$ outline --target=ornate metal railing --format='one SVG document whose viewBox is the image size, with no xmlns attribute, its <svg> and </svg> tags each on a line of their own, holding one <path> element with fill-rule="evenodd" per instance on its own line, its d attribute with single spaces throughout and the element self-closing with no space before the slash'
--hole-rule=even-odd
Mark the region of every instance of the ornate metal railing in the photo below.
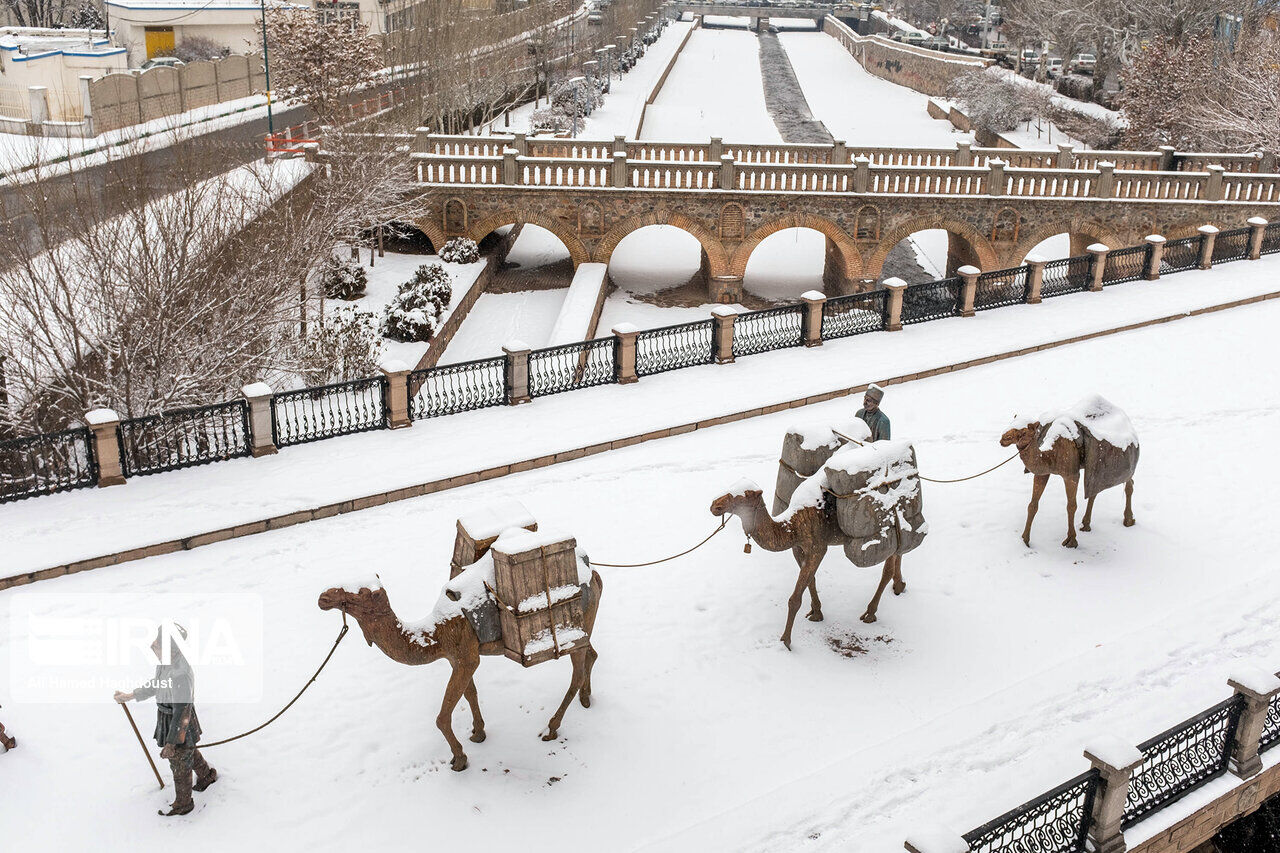
<svg viewBox="0 0 1280 853">
<path fill-rule="evenodd" d="M 1089 254 L 1050 261 L 1044 266 L 1041 294 L 1042 299 L 1089 289 L 1090 264 L 1091 260 Z"/>
<path fill-rule="evenodd" d="M 636 337 L 636 376 L 645 376 L 696 365 L 709 364 L 714 360 L 713 328 L 714 320 L 705 320 L 675 325 L 642 331 Z"/>
<path fill-rule="evenodd" d="M 276 446 L 280 447 L 349 434 L 386 428 L 386 379 L 382 376 L 278 393 L 272 399 L 273 440 Z"/>
<path fill-rule="evenodd" d="M 409 412 L 411 420 L 441 416 L 503 404 L 506 400 L 505 383 L 505 355 L 491 358 L 433 367 L 410 372 L 408 378 Z"/>
<path fill-rule="evenodd" d="M 530 397 L 535 397 L 604 384 L 616 381 L 616 338 L 609 337 L 535 350 L 530 353 L 528 365 L 528 385 Z"/>
<path fill-rule="evenodd" d="M 735 356 L 746 355 L 800 345 L 802 341 L 802 323 L 803 305 L 788 306 L 744 313 L 736 318 L 733 339 L 733 352 Z"/>
<path fill-rule="evenodd" d="M 1108 254 L 1103 274 L 1103 284 L 1107 285 L 1138 280 L 1142 279 L 1145 273 L 1149 254 L 1148 246 L 1142 245 L 1113 250 Z"/>
<path fill-rule="evenodd" d="M 250 455 L 250 439 L 247 401 L 234 400 L 226 403 L 168 411 L 161 414 L 120 421 L 118 433 L 122 473 L 126 478 L 178 469 Z"/>
<path fill-rule="evenodd" d="M 868 332 L 884 330 L 886 323 L 886 316 L 888 301 L 888 290 L 876 290 L 871 292 L 828 298 L 823 306 L 821 335 L 823 339 L 834 339 Z"/>
<path fill-rule="evenodd" d="M 972 853 L 1073 853 L 1084 850 L 1089 823 L 1100 775 L 1096 768 L 1091 770 L 967 833 L 963 837 Z"/>
<path fill-rule="evenodd" d="M 1228 262 L 1247 258 L 1253 228 L 1247 227 L 1222 231 L 1216 235 L 1212 255 L 1212 263 Z"/>
<path fill-rule="evenodd" d="M 1167 241 L 1165 245 L 1162 260 L 1162 271 L 1171 272 L 1192 269 L 1198 267 L 1201 244 L 1201 237 L 1197 235 L 1190 237 Z"/>
<path fill-rule="evenodd" d="M 959 315 L 962 307 L 962 297 L 963 281 L 958 276 L 929 283 L 908 286 L 903 293 L 903 302 L 901 310 L 901 324 L 907 325 Z"/>
<path fill-rule="evenodd" d="M 97 482 L 98 474 L 92 435 L 89 429 L 81 427 L 53 433 L 8 439 L 0 441 L 0 503 L 91 486 Z"/>
<path fill-rule="evenodd" d="M 1269 703 L 1264 723 L 1263 732 L 1260 741 L 1260 751 L 1264 751 L 1280 743 L 1280 696 L 1276 696 Z"/>
<path fill-rule="evenodd" d="M 1262 254 L 1267 254 L 1280 252 L 1280 222 L 1274 222 L 1266 226 L 1261 244 L 1261 250 Z"/>
<path fill-rule="evenodd" d="M 1135 823 L 1153 811 L 1167 806 L 1226 771 L 1238 720 L 1245 700 L 1243 696 L 1235 695 L 1194 717 L 1139 745 L 1145 759 L 1134 771 L 1131 777 L 1122 819 L 1122 828 Z"/>
<path fill-rule="evenodd" d="M 978 277 L 974 297 L 974 309 L 979 311 L 994 308 L 1025 303 L 1028 295 L 1029 285 L 1029 267 L 1020 267 L 983 273 Z"/>
</svg>

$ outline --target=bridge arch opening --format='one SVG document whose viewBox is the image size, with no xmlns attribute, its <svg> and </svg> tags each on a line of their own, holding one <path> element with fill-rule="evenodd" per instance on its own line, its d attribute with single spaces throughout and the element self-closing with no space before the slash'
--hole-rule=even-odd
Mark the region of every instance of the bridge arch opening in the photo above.
<svg viewBox="0 0 1280 853">
<path fill-rule="evenodd" d="M 547 227 L 512 216 L 507 222 L 486 222 L 478 225 L 472 232 L 483 256 L 487 257 L 495 273 L 490 289 L 496 291 L 536 290 L 568 286 L 577 264 L 585 259 L 585 251 L 573 240 Z"/>
<path fill-rule="evenodd" d="M 622 236 L 604 260 L 608 265 L 608 274 L 620 291 L 642 297 L 652 297 L 663 294 L 659 301 L 674 300 L 699 304 L 706 302 L 710 261 L 708 254 L 697 237 L 681 227 L 670 224 L 653 224 L 640 227 Z"/>
<path fill-rule="evenodd" d="M 882 237 L 871 253 L 864 270 L 865 280 L 880 282 L 892 276 L 914 284 L 955 276 L 961 266 L 970 265 L 986 270 L 999 268 L 997 253 L 986 236 L 967 222 L 925 220 L 907 223 L 882 231 Z"/>
<path fill-rule="evenodd" d="M 782 227 L 777 229 L 763 228 L 744 243 L 739 252 L 744 291 L 771 301 L 795 301 L 806 291 L 815 290 L 832 297 L 853 292 L 860 277 L 861 261 L 856 249 L 846 235 L 833 225 L 827 224 L 821 229 L 805 226 Z"/>
</svg>

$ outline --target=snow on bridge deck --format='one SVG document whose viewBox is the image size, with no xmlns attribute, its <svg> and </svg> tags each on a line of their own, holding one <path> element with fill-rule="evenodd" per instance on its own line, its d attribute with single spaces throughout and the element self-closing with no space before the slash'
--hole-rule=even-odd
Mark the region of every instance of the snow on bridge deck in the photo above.
<svg viewBox="0 0 1280 853">
<path fill-rule="evenodd" d="M 799 621 L 791 654 L 777 642 L 796 569 L 789 553 L 743 555 L 738 525 L 686 559 L 641 570 L 606 570 L 592 710 L 571 707 L 556 744 L 536 739 L 569 678 L 566 663 L 526 669 L 488 658 L 476 676 L 490 737 L 467 747 L 472 769 L 455 775 L 432 722 L 448 673 L 446 666 L 405 668 L 355 640 L 344 645 L 309 694 L 280 722 L 246 742 L 209 752 L 223 778 L 205 795 L 183 842 L 189 849 L 398 847 L 428 837 L 438 846 L 520 843 L 524 850 L 895 851 L 920 819 L 967 829 L 1083 770 L 1082 744 L 1099 730 L 1136 742 L 1220 699 L 1236 660 L 1280 663 L 1271 518 L 1280 460 L 1271 440 L 1280 430 L 1280 385 L 1270 380 L 1280 299 L 890 388 L 884 402 L 898 437 L 914 440 L 923 470 L 939 478 L 971 473 L 1004 455 L 995 440 L 1015 411 L 1047 409 L 1099 390 L 1129 412 L 1143 441 L 1132 529 L 1120 527 L 1121 494 L 1106 492 L 1079 550 L 1062 550 L 1062 487 L 1051 484 L 1028 550 L 1018 537 L 1031 481 L 1014 465 L 966 485 L 929 485 L 930 539 L 904 561 L 907 595 L 883 601 L 875 626 L 857 621 L 876 578 L 832 555 L 818 575 L 826 622 Z M 316 593 L 358 571 L 378 570 L 398 613 L 411 619 L 428 612 L 447 576 L 455 518 L 465 510 L 514 494 L 544 523 L 569 530 L 597 561 L 642 561 L 694 543 L 710 529 L 709 501 L 741 476 L 771 483 L 782 434 L 801 413 L 785 412 L 324 521 L 40 584 L 27 592 L 87 594 L 59 605 L 60 615 L 96 615 L 109 593 L 135 603 L 160 592 L 261 594 L 269 655 L 262 703 L 201 707 L 202 724 L 211 739 L 261 722 L 296 691 L 330 643 L 339 619 L 315 608 Z M 683 417 L 712 386 L 743 403 L 749 387 L 771 384 L 774 396 L 802 393 L 818 374 L 829 387 L 943 353 L 972 355 L 991 347 L 1138 316 L 1158 302 L 1166 314 L 1202 300 L 1244 295 L 1275 275 L 1274 259 L 910 329 L 644 380 L 637 386 L 562 395 L 526 406 L 421 424 L 401 433 L 340 439 L 250 460 L 139 480 L 124 487 L 0 507 L 0 524 L 19 534 L 11 560 L 27 562 L 134 514 L 154 528 L 212 521 L 224 484 L 237 483 L 239 505 L 322 496 L 364 459 L 375 479 L 374 453 L 394 458 L 413 477 L 425 464 L 468 463 L 516 433 L 531 451 L 548 429 L 580 441 L 587 419 L 613 429 L 637 416 L 630 400 Z M 7 838 L 17 849 L 160 845 L 173 833 L 151 813 L 162 799 L 106 693 L 100 705 L 6 706 L 4 721 L 25 745 L 3 759 L 15 779 L 0 803 Z M 802 417 L 848 417 L 854 400 L 811 406 Z M 78 821 L 44 820 L 52 802 L 77 802 Z M 43 518 L 43 546 L 32 551 L 35 520 Z M 1201 472 L 1231 473 L 1227 485 Z"/>
</svg>

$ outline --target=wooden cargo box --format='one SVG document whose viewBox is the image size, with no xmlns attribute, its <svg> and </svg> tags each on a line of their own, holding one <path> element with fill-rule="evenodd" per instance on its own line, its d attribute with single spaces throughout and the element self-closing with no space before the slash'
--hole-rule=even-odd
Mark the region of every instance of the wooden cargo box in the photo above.
<svg viewBox="0 0 1280 853">
<path fill-rule="evenodd" d="M 507 656 L 527 666 L 558 658 L 589 642 L 584 623 L 585 605 L 583 585 L 580 579 L 575 538 L 551 532 L 533 532 L 509 528 L 492 546 L 495 571 L 495 587 Z"/>
<path fill-rule="evenodd" d="M 538 528 L 536 520 L 523 504 L 513 498 L 484 506 L 466 514 L 457 520 L 457 531 L 451 565 L 450 579 L 454 578 L 484 555 L 504 530 L 514 527 L 536 532 Z"/>
</svg>

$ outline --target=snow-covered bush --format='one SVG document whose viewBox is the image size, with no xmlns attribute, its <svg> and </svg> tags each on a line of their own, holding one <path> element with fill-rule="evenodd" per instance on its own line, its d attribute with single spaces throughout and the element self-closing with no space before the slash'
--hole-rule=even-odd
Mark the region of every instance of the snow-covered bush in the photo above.
<svg viewBox="0 0 1280 853">
<path fill-rule="evenodd" d="M 329 257 L 324 263 L 321 273 L 321 284 L 325 297 L 329 299 L 352 300 L 361 298 L 365 293 L 367 285 L 367 275 L 363 267 L 356 261 L 337 257 Z"/>
<path fill-rule="evenodd" d="M 475 241 L 464 237 L 457 237 L 449 240 L 440 251 L 440 259 L 446 262 L 461 264 L 471 264 L 479 261 L 479 250 Z"/>
<path fill-rule="evenodd" d="M 205 36 L 184 36 L 181 42 L 175 46 L 172 52 L 173 56 L 186 63 L 219 59 L 230 54 L 230 49 Z"/>
<path fill-rule="evenodd" d="M 438 264 L 420 265 L 413 278 L 401 285 L 396 295 L 387 305 L 384 311 L 382 328 L 384 336 L 400 341 L 426 342 L 430 340 L 438 330 L 444 313 L 452 298 L 452 282 L 446 270 Z"/>
<path fill-rule="evenodd" d="M 567 81 L 554 87 L 551 93 L 551 101 L 554 108 L 569 116 L 590 116 L 603 100 L 603 82 L 593 79 Z"/>
<path fill-rule="evenodd" d="M 310 386 L 353 380 L 375 375 L 382 350 L 382 342 L 376 330 L 373 315 L 359 311 L 353 307 L 342 307 L 328 312 L 320 321 L 310 324 L 306 333 L 299 341 L 298 361 L 304 381 Z"/>
<path fill-rule="evenodd" d="M 1067 97 L 1087 102 L 1092 100 L 1094 89 L 1094 81 L 1093 77 L 1077 74 L 1068 74 L 1059 78 L 1054 85 L 1057 92 Z"/>
<path fill-rule="evenodd" d="M 556 133 L 568 131 L 571 126 L 571 119 L 567 114 L 557 108 L 546 108 L 533 112 L 530 121 L 533 133 L 547 132 Z"/>
<path fill-rule="evenodd" d="M 72 14 L 70 24 L 73 29 L 104 29 L 104 19 L 100 10 L 92 3 L 86 2 Z"/>
<path fill-rule="evenodd" d="M 1019 124 L 1033 120 L 1039 115 L 1045 99 L 1037 87 L 1025 85 L 1013 79 L 1005 69 L 993 67 L 974 71 L 957 76 L 948 87 L 948 95 L 959 103 L 975 131 L 993 134 L 1014 129 Z"/>
</svg>

